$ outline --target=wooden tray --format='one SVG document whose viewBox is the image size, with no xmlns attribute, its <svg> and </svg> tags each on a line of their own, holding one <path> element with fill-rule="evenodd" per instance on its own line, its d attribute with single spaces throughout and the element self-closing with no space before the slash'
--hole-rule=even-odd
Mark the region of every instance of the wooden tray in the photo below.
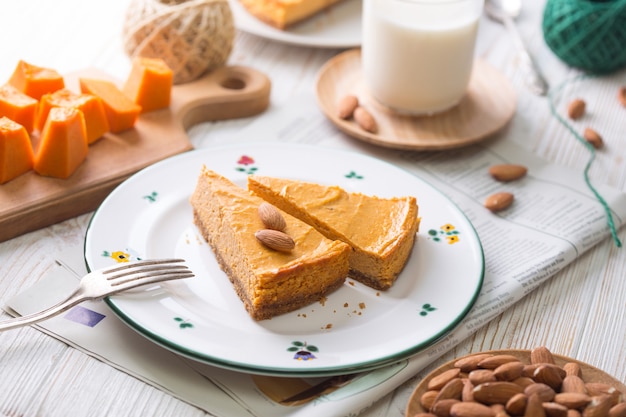
<svg viewBox="0 0 626 417">
<path fill-rule="evenodd" d="M 626 393 L 626 386 L 618 380 L 605 372 L 593 366 L 575 359 L 552 353 L 557 365 L 562 366 L 566 363 L 571 362 L 577 363 L 580 366 L 584 382 L 595 382 L 604 383 L 612 386 L 623 393 Z M 405 417 L 413 417 L 419 413 L 427 412 L 421 405 L 420 400 L 422 396 L 428 389 L 428 382 L 435 376 L 440 374 L 445 371 L 454 367 L 454 363 L 462 358 L 457 358 L 448 362 L 429 373 L 418 385 L 411 395 L 405 411 Z M 516 356 L 526 363 L 530 363 L 530 350 L 492 350 L 494 351 L 477 352 L 466 356 L 472 356 L 481 353 L 487 353 L 496 355 L 503 354 Z"/>
<path fill-rule="evenodd" d="M 130 176 L 141 169 L 170 156 L 192 149 L 186 130 L 191 126 L 200 122 L 247 117 L 261 113 L 268 107 L 271 83 L 265 75 L 253 69 L 237 66 L 228 66 L 216 70 L 198 80 L 173 87 L 170 108 L 147 113 L 140 116 L 134 128 L 118 134 L 107 134 L 91 146 L 86 160 L 70 178 L 64 180 L 40 176 L 33 171 L 27 173 L 0 186 L 0 242 L 82 214 L 94 210 L 115 187 Z M 66 87 L 78 92 L 78 77 L 112 78 L 96 70 L 86 70 L 65 77 Z"/>
<path fill-rule="evenodd" d="M 474 65 L 468 93 L 457 106 L 448 111 L 431 116 L 408 116 L 395 113 L 378 103 L 369 93 L 364 83 L 362 74 L 360 49 L 354 49 L 342 53 L 329 60 L 319 72 L 317 83 L 317 100 L 323 112 L 329 120 L 345 133 L 360 140 L 384 147 L 411 150 L 442 150 L 470 145 L 487 138 L 504 127 L 514 115 L 516 107 L 516 94 L 509 80 L 495 68 L 483 60 L 477 59 Z M 337 102 L 347 94 L 355 94 L 364 107 L 372 113 L 378 124 L 378 131 L 374 133 L 367 132 L 356 125 L 353 120 L 343 120 L 337 116 Z"/>
</svg>

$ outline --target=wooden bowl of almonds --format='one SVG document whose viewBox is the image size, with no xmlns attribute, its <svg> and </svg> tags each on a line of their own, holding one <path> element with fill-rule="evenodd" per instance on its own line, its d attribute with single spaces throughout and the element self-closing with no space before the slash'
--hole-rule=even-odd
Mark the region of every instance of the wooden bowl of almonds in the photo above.
<svg viewBox="0 0 626 417">
<path fill-rule="evenodd" d="M 498 350 L 475 353 L 450 361 L 433 371 L 422 380 L 412 394 L 406 409 L 406 417 L 620 417 L 626 417 L 626 386 L 600 369 L 571 358 L 553 354 L 546 347 L 539 347 L 532 350 Z"/>
</svg>

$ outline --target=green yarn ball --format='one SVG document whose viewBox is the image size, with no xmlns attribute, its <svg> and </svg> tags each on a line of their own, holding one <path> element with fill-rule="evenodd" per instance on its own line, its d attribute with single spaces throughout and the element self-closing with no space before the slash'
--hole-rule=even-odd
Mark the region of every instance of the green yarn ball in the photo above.
<svg viewBox="0 0 626 417">
<path fill-rule="evenodd" d="M 626 66 L 626 0 L 548 0 L 544 11 L 542 27 L 545 41 L 552 51 L 568 65 L 593 73 L 599 74 L 612 72 Z"/>
</svg>

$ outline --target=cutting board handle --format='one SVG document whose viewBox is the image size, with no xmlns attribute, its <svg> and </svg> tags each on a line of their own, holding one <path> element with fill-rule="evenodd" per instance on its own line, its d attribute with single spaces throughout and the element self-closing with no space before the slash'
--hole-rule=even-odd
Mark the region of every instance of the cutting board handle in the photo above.
<svg viewBox="0 0 626 417">
<path fill-rule="evenodd" d="M 185 130 L 194 125 L 203 122 L 248 117 L 261 113 L 268 107 L 271 87 L 271 82 L 266 75 L 254 69 L 242 66 L 226 66 L 217 69 L 197 80 L 187 83 L 173 86 L 171 107 L 170 108 L 175 119 L 181 123 Z"/>
</svg>

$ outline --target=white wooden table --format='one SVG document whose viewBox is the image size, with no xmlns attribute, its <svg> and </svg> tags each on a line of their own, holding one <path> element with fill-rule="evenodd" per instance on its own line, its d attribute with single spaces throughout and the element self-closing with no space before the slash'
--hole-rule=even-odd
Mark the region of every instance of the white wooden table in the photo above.
<svg viewBox="0 0 626 417">
<path fill-rule="evenodd" d="M 626 383 L 626 251 L 607 239 L 489 324 L 433 364 L 424 372 L 454 357 L 480 350 L 548 346 L 553 352 L 577 358 L 600 368 Z M 0 333 L 0 416 L 56 416 L 83 415 L 106 416 L 156 415 L 201 416 L 203 412 L 31 328 L 26 328 Z M 129 0 L 60 0 L 53 2 L 40 0 L 0 3 L 0 80 L 7 79 L 19 59 L 55 68 L 63 74 L 94 66 L 121 79 L 130 66 L 120 44 L 121 23 Z M 500 140 L 514 140 L 544 159 L 572 167 L 581 173 L 590 155 L 550 114 L 547 98 L 534 96 L 524 86 L 515 62 L 513 43 L 502 27 L 485 19 L 481 27 L 477 53 L 510 78 L 518 93 L 517 113 Z M 279 107 L 296 95 L 313 92 L 317 70 L 340 50 L 290 46 L 238 32 L 230 63 L 250 66 L 267 74 L 272 80 L 271 105 Z M 614 74 L 572 84 L 564 92 L 561 108 L 573 97 L 582 96 L 593 104 L 594 125 L 602 132 L 606 145 L 598 154 L 589 174 L 592 180 L 626 191 L 626 110 L 616 102 L 617 88 L 626 85 L 626 69 Z M 0 243 L 0 299 L 7 299 L 37 282 L 52 266 L 52 254 L 57 248 L 82 242 L 90 214 L 88 214 Z M 542 40 L 541 23 L 544 1 L 527 2 L 518 23 L 522 33 L 551 83 L 555 85 L 578 74 L 555 57 Z M 420 379 L 418 375 L 361 414 L 365 416 L 402 416 L 411 391 Z M 197 147 L 203 147 L 203 138 L 235 131 L 250 120 L 197 124 L 188 134 Z M 626 242 L 626 233 L 619 232 L 620 239 Z"/>
</svg>

